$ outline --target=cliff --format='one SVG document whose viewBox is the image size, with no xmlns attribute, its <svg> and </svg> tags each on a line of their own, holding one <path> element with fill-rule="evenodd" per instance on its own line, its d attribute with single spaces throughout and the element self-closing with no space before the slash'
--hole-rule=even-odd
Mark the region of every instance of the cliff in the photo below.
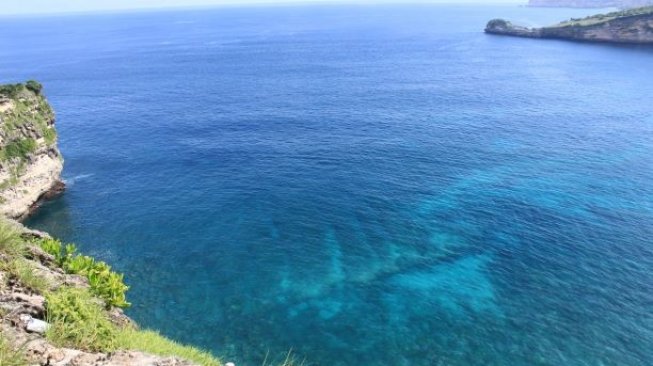
<svg viewBox="0 0 653 366">
<path fill-rule="evenodd" d="M 579 8 L 604 8 L 615 7 L 623 9 L 641 7 L 651 5 L 653 5 L 653 0 L 529 0 L 528 5 L 532 7 L 556 7 Z"/>
<path fill-rule="evenodd" d="M 529 28 L 516 25 L 502 19 L 495 19 L 490 21 L 485 28 L 485 32 L 491 34 L 533 38 L 560 39 L 579 41 L 617 43 L 646 44 L 653 44 L 653 7 L 645 7 L 623 11 L 597 15 L 580 19 L 572 19 L 552 26 L 540 28 Z"/>
<path fill-rule="evenodd" d="M 57 193 L 63 190 L 63 184 L 59 178 L 63 167 L 63 160 L 56 144 L 57 137 L 54 125 L 54 113 L 41 93 L 41 85 L 33 80 L 25 84 L 5 85 L 0 88 L 0 215 L 16 219 L 25 217 L 40 199 Z"/>
<path fill-rule="evenodd" d="M 142 330 L 121 311 L 128 306 L 125 295 L 129 287 L 123 282 L 123 275 L 113 271 L 108 264 L 78 253 L 74 245 L 64 244 L 45 233 L 29 230 L 13 219 L 22 218 L 35 208 L 38 202 L 62 191 L 60 176 L 64 162 L 56 145 L 57 137 L 54 127 L 54 114 L 42 93 L 40 83 L 32 81 L 24 84 L 0 85 L 0 207 L 0 366 L 42 365 L 47 366 L 221 366 L 220 361 L 206 352 L 171 341 L 155 332 Z"/>
</svg>

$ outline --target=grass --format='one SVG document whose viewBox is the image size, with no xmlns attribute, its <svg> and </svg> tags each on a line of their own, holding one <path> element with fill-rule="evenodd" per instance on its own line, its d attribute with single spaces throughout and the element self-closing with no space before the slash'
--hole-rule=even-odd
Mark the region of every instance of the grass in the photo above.
<svg viewBox="0 0 653 366">
<path fill-rule="evenodd" d="M 67 287 L 62 287 L 56 291 L 46 295 L 46 303 L 47 321 L 50 325 L 46 334 L 46 338 L 55 345 L 62 347 L 69 347 L 98 352 L 110 352 L 117 349 L 117 338 L 118 330 L 110 321 L 106 312 L 102 307 L 87 290 Z"/>
<path fill-rule="evenodd" d="M 0 159 L 5 160 L 10 160 L 14 158 L 19 158 L 22 160 L 26 160 L 29 155 L 37 149 L 38 145 L 35 139 L 29 138 L 23 138 L 7 143 L 0 151 Z"/>
<path fill-rule="evenodd" d="M 25 253 L 26 249 L 25 243 L 20 236 L 20 234 L 16 228 L 12 225 L 4 220 L 0 220 L 0 253 L 4 254 L 10 257 L 14 257 L 21 256 Z"/>
<path fill-rule="evenodd" d="M 284 359 L 281 364 L 280 362 L 277 366 L 304 366 L 306 362 L 305 358 L 301 361 L 298 361 L 293 354 L 293 352 L 291 348 L 286 354 Z M 268 364 L 269 353 L 266 355 L 264 360 L 262 366 L 270 366 L 273 364 Z"/>
<path fill-rule="evenodd" d="M 160 356 L 176 356 L 193 362 L 203 366 L 220 366 L 221 362 L 209 353 L 193 347 L 179 344 L 164 337 L 155 331 L 145 330 L 123 329 L 118 336 L 118 342 L 119 348 L 123 349 L 136 350 Z"/>
<path fill-rule="evenodd" d="M 17 350 L 12 348 L 5 336 L 0 331 L 0 366 L 23 366 L 28 365 L 27 360 L 21 349 Z"/>
<path fill-rule="evenodd" d="M 9 274 L 8 279 L 14 279 L 32 292 L 40 293 L 44 293 L 51 287 L 51 283 L 44 277 L 36 273 L 36 270 L 31 263 L 23 258 L 14 258 L 4 263 L 0 264 L 0 269 L 4 270 Z"/>
<path fill-rule="evenodd" d="M 196 348 L 179 344 L 164 337 L 153 331 L 145 330 L 136 330 L 129 327 L 123 329 L 111 323 L 106 312 L 100 303 L 87 290 L 63 287 L 58 290 L 46 296 L 47 320 L 51 325 L 46 334 L 47 339 L 54 344 L 61 347 L 67 347 L 98 352 L 111 352 L 117 350 L 134 350 L 161 356 L 174 356 L 191 361 L 203 366 L 221 366 L 220 361 L 209 353 Z"/>
</svg>

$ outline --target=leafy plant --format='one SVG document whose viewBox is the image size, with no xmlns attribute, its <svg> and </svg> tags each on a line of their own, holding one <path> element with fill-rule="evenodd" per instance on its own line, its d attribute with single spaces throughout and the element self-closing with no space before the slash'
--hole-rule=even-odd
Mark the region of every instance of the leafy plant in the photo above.
<svg viewBox="0 0 653 366">
<path fill-rule="evenodd" d="M 38 243 L 41 248 L 47 253 L 54 256 L 55 262 L 60 265 L 62 262 L 60 257 L 62 249 L 62 243 L 58 240 L 50 238 L 41 238 Z"/>
<path fill-rule="evenodd" d="M 79 255 L 72 257 L 64 263 L 64 268 L 66 272 L 78 274 L 82 276 L 87 276 L 90 271 L 95 267 L 95 262 L 94 258 L 87 256 Z"/>
<path fill-rule="evenodd" d="M 90 286 L 93 293 L 102 299 L 110 306 L 114 306 L 123 308 L 131 306 L 126 300 L 126 293 L 129 288 L 124 282 L 124 276 L 113 271 L 107 263 L 101 261 L 97 261 L 91 257 L 77 254 L 77 248 L 72 244 L 63 245 L 60 241 L 53 239 L 42 239 L 40 245 L 44 251 L 54 256 L 56 263 L 64 269 L 67 273 L 76 274 L 86 277 L 89 281 Z"/>
<path fill-rule="evenodd" d="M 109 319 L 102 307 L 87 290 L 67 287 L 62 287 L 55 292 L 46 295 L 46 306 L 47 320 L 50 325 L 46 333 L 46 338 L 57 346 L 78 348 L 84 350 L 109 352 L 116 349 L 118 331 Z"/>
</svg>

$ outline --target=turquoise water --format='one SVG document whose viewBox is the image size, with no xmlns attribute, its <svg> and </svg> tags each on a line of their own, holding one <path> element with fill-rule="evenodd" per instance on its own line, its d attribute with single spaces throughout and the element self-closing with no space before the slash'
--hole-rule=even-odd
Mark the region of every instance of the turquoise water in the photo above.
<svg viewBox="0 0 653 366">
<path fill-rule="evenodd" d="M 480 32 L 488 19 L 501 16 L 534 25 L 582 15 L 583 11 L 505 7 L 435 6 L 343 6 L 233 8 L 36 18 L 4 18 L 0 24 L 0 74 L 2 81 L 41 80 L 56 111 L 68 190 L 63 197 L 46 205 L 28 224 L 70 241 L 128 274 L 132 318 L 171 337 L 207 348 L 239 365 L 260 365 L 267 351 L 276 359 L 290 349 L 313 365 L 652 365 L 653 361 L 653 95 L 653 49 L 493 37 Z"/>
</svg>

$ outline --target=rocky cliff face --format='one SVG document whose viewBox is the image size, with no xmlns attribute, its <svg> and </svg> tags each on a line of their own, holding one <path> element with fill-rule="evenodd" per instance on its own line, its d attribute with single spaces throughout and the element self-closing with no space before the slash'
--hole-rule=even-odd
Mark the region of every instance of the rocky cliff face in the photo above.
<svg viewBox="0 0 653 366">
<path fill-rule="evenodd" d="M 551 27 L 535 28 L 528 28 L 515 25 L 506 20 L 496 19 L 489 22 L 485 30 L 486 33 L 521 37 L 538 38 L 563 39 L 579 41 L 643 44 L 653 44 L 653 7 L 622 12 L 613 13 L 580 19 L 573 19 Z"/>
<path fill-rule="evenodd" d="M 528 5 L 534 7 L 558 7 L 581 8 L 606 8 L 610 7 L 625 8 L 641 7 L 653 4 L 653 0 L 529 0 Z"/>
<path fill-rule="evenodd" d="M 27 215 L 40 200 L 64 189 L 60 177 L 63 166 L 63 160 L 56 144 L 57 135 L 54 126 L 54 113 L 41 93 L 41 85 L 32 81 L 26 84 L 4 85 L 0 86 L 0 215 L 15 219 L 19 219 Z"/>
</svg>

